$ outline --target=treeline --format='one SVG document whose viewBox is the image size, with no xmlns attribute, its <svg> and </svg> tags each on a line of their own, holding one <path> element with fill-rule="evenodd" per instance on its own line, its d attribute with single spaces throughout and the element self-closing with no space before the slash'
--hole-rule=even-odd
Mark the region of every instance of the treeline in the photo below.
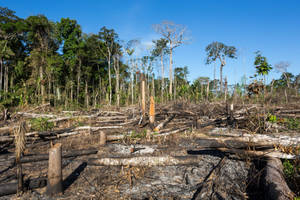
<svg viewBox="0 0 300 200">
<path fill-rule="evenodd" d="M 114 30 L 105 27 L 99 28 L 99 32 L 94 34 L 83 33 L 80 25 L 74 20 L 67 18 L 63 18 L 58 22 L 53 22 L 43 15 L 30 16 L 25 19 L 19 18 L 11 9 L 0 7 L 0 106 L 4 107 L 44 103 L 49 102 L 55 106 L 76 107 L 95 107 L 106 104 L 119 106 L 138 103 L 140 94 L 139 83 L 142 76 L 146 79 L 148 95 L 154 95 L 157 102 L 166 102 L 167 100 L 179 98 L 196 101 L 213 99 L 219 90 L 223 93 L 223 85 L 228 84 L 222 77 L 222 70 L 225 65 L 225 57 L 236 58 L 236 48 L 216 42 L 211 43 L 206 49 L 208 57 L 207 64 L 220 60 L 220 80 L 211 80 L 207 77 L 200 77 L 192 83 L 187 82 L 188 67 L 177 67 L 173 69 L 173 52 L 175 48 L 185 43 L 184 27 L 176 25 L 170 22 L 165 22 L 153 28 L 163 37 L 153 42 L 153 48 L 146 56 L 137 57 L 135 52 L 139 45 L 139 40 L 122 41 Z M 282 78 L 272 83 L 279 87 L 284 87 L 287 83 L 289 87 L 299 85 L 299 77 L 284 72 Z M 169 78 L 165 77 L 164 71 L 167 61 L 169 66 Z M 154 67 L 160 68 L 160 74 L 154 74 Z M 243 85 L 241 91 L 241 95 L 246 91 Z"/>
</svg>

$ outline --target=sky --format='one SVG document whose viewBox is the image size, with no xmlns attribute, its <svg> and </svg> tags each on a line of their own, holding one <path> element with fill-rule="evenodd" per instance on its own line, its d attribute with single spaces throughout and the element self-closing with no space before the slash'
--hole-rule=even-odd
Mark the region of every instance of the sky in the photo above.
<svg viewBox="0 0 300 200">
<path fill-rule="evenodd" d="M 176 48 L 174 54 L 174 67 L 181 67 L 188 66 L 189 72 L 188 79 L 192 81 L 201 76 L 214 77 L 214 67 L 216 67 L 216 78 L 219 77 L 219 63 L 209 65 L 205 64 L 206 56 L 205 47 L 213 41 L 221 42 L 227 45 L 234 46 L 238 49 L 238 59 L 227 59 L 227 63 L 223 70 L 223 77 L 227 77 L 230 84 L 241 83 L 242 76 L 249 77 L 255 73 L 254 60 L 256 51 L 260 50 L 267 58 L 272 67 L 281 61 L 288 61 L 290 65 L 287 70 L 296 75 L 300 73 L 300 0 L 84 0 L 0 0 L 0 6 L 8 8 L 15 11 L 17 16 L 24 18 L 33 15 L 42 14 L 54 21 L 58 21 L 62 18 L 69 18 L 77 20 L 85 33 L 98 33 L 101 27 L 113 28 L 118 33 L 121 40 L 127 41 L 133 39 L 139 39 L 144 46 L 148 46 L 155 39 L 161 38 L 153 29 L 153 24 L 158 24 L 165 20 L 186 26 L 188 30 L 187 35 L 191 38 L 188 43 Z M 273 69 L 267 78 L 268 81 L 280 77 L 281 73 Z"/>
</svg>

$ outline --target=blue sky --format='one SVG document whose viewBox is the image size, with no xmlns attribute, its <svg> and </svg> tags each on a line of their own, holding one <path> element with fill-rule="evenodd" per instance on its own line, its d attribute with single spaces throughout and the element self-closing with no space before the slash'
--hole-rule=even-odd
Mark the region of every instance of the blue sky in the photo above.
<svg viewBox="0 0 300 200">
<path fill-rule="evenodd" d="M 235 46 L 239 51 L 237 60 L 228 60 L 224 70 L 224 76 L 227 76 L 230 83 L 239 83 L 243 75 L 249 76 L 254 74 L 255 70 L 253 64 L 255 51 L 260 50 L 272 66 L 281 61 L 287 61 L 291 63 L 288 71 L 296 74 L 300 74 L 300 0 L 294 0 L 184 0 L 116 0 L 112 1 L 96 0 L 20 0 L 0 0 L 0 6 L 7 7 L 15 11 L 18 16 L 25 18 L 31 15 L 43 14 L 53 21 L 58 21 L 63 17 L 68 17 L 77 20 L 85 33 L 97 33 L 102 26 L 115 29 L 121 39 L 125 41 L 132 39 L 140 39 L 144 45 L 160 37 L 152 30 L 152 25 L 160 23 L 164 20 L 173 21 L 174 23 L 186 25 L 192 40 L 187 44 L 175 49 L 174 62 L 175 67 L 189 66 L 189 81 L 201 76 L 208 76 L 213 78 L 214 65 L 205 65 L 205 46 L 214 41 L 218 41 Z M 273 70 L 267 80 L 280 77 L 280 73 Z M 219 63 L 216 63 L 217 71 L 216 77 L 219 77 Z"/>
</svg>

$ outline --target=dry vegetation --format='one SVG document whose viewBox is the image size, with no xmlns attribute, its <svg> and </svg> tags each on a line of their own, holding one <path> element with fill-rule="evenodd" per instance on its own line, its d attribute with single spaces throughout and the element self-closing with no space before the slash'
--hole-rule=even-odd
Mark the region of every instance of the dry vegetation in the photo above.
<svg viewBox="0 0 300 200">
<path fill-rule="evenodd" d="M 25 109 L 12 113 L 10 120 L 2 121 L 1 136 L 1 155 L 0 194 L 9 184 L 13 185 L 16 179 L 15 151 L 13 130 L 19 128 L 20 121 L 25 120 L 27 125 L 26 138 L 26 148 L 21 159 L 25 187 L 39 188 L 41 189 L 30 189 L 23 194 L 23 198 L 47 198 L 42 196 L 45 191 L 47 172 L 48 149 L 57 142 L 62 144 L 63 183 L 64 193 L 56 198 L 61 199 L 174 199 L 215 199 L 220 198 L 257 199 L 267 192 L 276 196 L 279 190 L 290 197 L 293 195 L 284 181 L 271 171 L 269 165 L 275 165 L 284 172 L 289 185 L 295 194 L 299 196 L 299 147 L 300 142 L 299 129 L 300 107 L 298 103 L 281 104 L 264 104 L 247 102 L 239 103 L 243 99 L 231 99 L 226 102 L 219 101 L 196 104 L 185 102 L 176 102 L 166 105 L 156 105 L 155 124 L 149 124 L 148 113 L 143 114 L 138 107 L 134 106 L 117 109 L 112 107 L 85 111 L 59 111 L 46 104 L 33 109 Z M 106 145 L 100 145 L 100 137 L 102 133 L 106 134 Z M 275 186 L 270 186 L 268 178 L 274 181 Z M 284 168 L 281 163 L 277 163 L 276 158 L 282 159 Z M 2 198 L 9 198 L 14 197 L 10 195 Z"/>
</svg>

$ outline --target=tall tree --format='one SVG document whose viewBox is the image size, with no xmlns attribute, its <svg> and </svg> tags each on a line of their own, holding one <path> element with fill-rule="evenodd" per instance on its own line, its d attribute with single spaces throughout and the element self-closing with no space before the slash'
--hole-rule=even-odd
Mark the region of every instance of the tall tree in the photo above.
<svg viewBox="0 0 300 200">
<path fill-rule="evenodd" d="M 170 65 L 169 72 L 170 85 L 169 88 L 169 93 L 172 99 L 172 94 L 173 88 L 172 90 L 173 80 L 173 53 L 174 49 L 185 43 L 188 39 L 186 36 L 186 31 L 187 31 L 186 27 L 182 25 L 176 24 L 173 22 L 168 21 L 164 21 L 160 24 L 158 24 L 154 25 L 154 30 L 158 33 L 162 35 L 168 42 L 169 56 L 169 67 Z"/>
<path fill-rule="evenodd" d="M 131 104 L 135 103 L 134 102 L 134 73 L 134 64 L 132 59 L 131 58 L 135 51 L 135 47 L 139 44 L 140 44 L 140 41 L 138 40 L 129 40 L 125 46 L 124 46 L 126 54 L 128 55 L 127 65 L 130 69 L 130 80 L 131 96 Z"/>
<path fill-rule="evenodd" d="M 58 49 L 58 44 L 55 38 L 55 24 L 47 19 L 44 15 L 39 15 L 35 16 L 31 16 L 26 19 L 26 22 L 28 30 L 27 38 L 30 51 L 29 61 L 31 66 L 35 68 L 35 74 L 39 75 L 37 82 L 40 87 L 40 94 L 42 99 L 42 103 L 45 103 L 46 95 L 45 87 L 46 81 L 45 76 L 44 78 L 45 73 L 45 69 L 47 66 L 47 57 L 52 53 Z"/>
<path fill-rule="evenodd" d="M 222 79 L 223 72 L 223 68 L 226 64 L 226 57 L 236 59 L 237 57 L 237 49 L 233 46 L 228 46 L 220 42 L 213 42 L 207 46 L 205 50 L 206 50 L 207 54 L 206 64 L 211 64 L 212 62 L 216 62 L 216 60 L 219 60 L 220 62 L 220 92 L 223 92 L 223 77 Z"/>
<path fill-rule="evenodd" d="M 12 74 L 15 70 L 15 66 L 17 65 L 17 62 L 24 58 L 24 42 L 22 41 L 23 37 L 24 25 L 23 20 L 16 16 L 14 11 L 4 7 L 0 7 L 0 98 L 3 87 L 6 94 L 9 88 L 8 84 L 9 80 L 9 70 Z M 10 82 L 13 83 L 12 76 Z"/>
<path fill-rule="evenodd" d="M 153 57 L 160 57 L 161 69 L 161 100 L 163 103 L 164 89 L 165 86 L 164 81 L 164 55 L 168 53 L 168 51 L 167 47 L 168 41 L 166 39 L 162 38 L 161 39 L 155 40 L 153 40 L 154 46 L 155 44 L 154 48 L 151 53 Z"/>
<path fill-rule="evenodd" d="M 58 35 L 59 41 L 63 44 L 62 49 L 63 54 L 64 62 L 68 71 L 69 71 L 68 76 L 69 74 L 68 81 L 70 83 L 66 84 L 71 87 L 71 100 L 73 100 L 73 92 L 74 78 L 72 77 L 76 76 L 77 78 L 77 90 L 76 94 L 77 104 L 79 100 L 80 85 L 82 73 L 81 72 L 82 64 L 82 60 L 80 56 L 80 47 L 82 47 L 83 43 L 81 36 L 82 33 L 80 25 L 78 25 L 76 20 L 72 20 L 68 18 L 62 18 L 58 24 L 57 22 Z M 77 71 L 77 72 L 75 76 L 75 71 Z"/>
<path fill-rule="evenodd" d="M 115 50 L 116 46 L 116 40 L 118 40 L 118 34 L 112 29 L 107 29 L 105 26 L 101 28 L 99 33 L 98 34 L 100 40 L 103 41 L 104 45 L 104 48 L 99 47 L 99 48 L 104 56 L 106 57 L 108 65 L 109 84 L 109 103 L 111 106 L 112 98 L 112 91 L 111 72 L 111 59 Z"/>
</svg>

